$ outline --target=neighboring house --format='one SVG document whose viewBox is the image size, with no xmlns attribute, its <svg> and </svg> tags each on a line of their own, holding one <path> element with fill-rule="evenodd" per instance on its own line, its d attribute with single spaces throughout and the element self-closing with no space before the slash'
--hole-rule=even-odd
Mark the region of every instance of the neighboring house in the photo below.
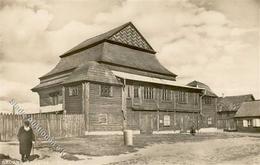
<svg viewBox="0 0 260 165">
<path fill-rule="evenodd" d="M 142 133 L 151 133 L 154 131 L 169 130 L 173 131 L 175 130 L 186 131 L 193 125 L 198 126 L 198 121 L 200 117 L 200 99 L 203 89 L 194 87 L 176 84 L 176 79 L 177 75 L 169 71 L 161 65 L 155 55 L 156 53 L 140 32 L 136 29 L 134 25 L 130 22 L 107 32 L 87 40 L 60 56 L 60 61 L 52 70 L 40 78 L 40 84 L 31 90 L 39 94 L 41 108 L 46 106 L 55 108 L 61 106 L 64 111 L 68 114 L 84 114 L 86 131 L 119 131 L 126 129 L 138 130 Z"/>
<path fill-rule="evenodd" d="M 202 106 L 201 113 L 201 118 L 202 124 L 201 122 L 200 127 L 204 128 L 211 127 L 216 127 L 216 120 L 217 104 L 217 100 L 218 96 L 211 90 L 209 86 L 201 82 L 195 80 L 187 84 L 189 86 L 201 88 L 205 89 L 204 93 L 202 97 L 202 103 L 201 101 Z"/>
<path fill-rule="evenodd" d="M 260 100 L 256 100 L 256 101 L 243 102 L 239 109 L 238 110 L 235 116 L 235 118 L 237 125 L 237 130 L 241 132 L 260 132 Z"/>
<path fill-rule="evenodd" d="M 234 117 L 236 113 L 240 107 L 243 102 L 252 101 L 254 101 L 255 100 L 253 95 L 251 94 L 247 94 L 249 95 L 228 96 L 224 97 L 219 97 L 218 101 L 217 120 L 218 120 L 217 124 L 217 128 L 219 129 L 232 130 L 236 130 L 236 125 Z"/>
</svg>

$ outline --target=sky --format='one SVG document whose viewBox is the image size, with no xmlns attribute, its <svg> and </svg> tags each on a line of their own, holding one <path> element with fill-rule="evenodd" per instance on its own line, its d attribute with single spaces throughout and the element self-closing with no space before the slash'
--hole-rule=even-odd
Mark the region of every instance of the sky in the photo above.
<svg viewBox="0 0 260 165">
<path fill-rule="evenodd" d="M 181 83 L 186 84 L 194 80 L 200 81 L 208 85 L 218 96 L 239 95 L 253 93 L 256 99 L 260 99 L 260 42 L 259 38 L 260 12 L 260 1 L 255 0 L 142 0 L 16 0 L 0 0 L 0 110 L 10 111 L 11 107 L 7 101 L 14 99 L 25 109 L 39 109 L 39 95 L 29 90 L 39 83 L 39 77 L 51 70 L 57 64 L 60 55 L 81 42 L 89 38 L 131 21 L 144 36 L 157 52 L 156 56 L 167 69 L 178 75 L 177 81 Z"/>
</svg>

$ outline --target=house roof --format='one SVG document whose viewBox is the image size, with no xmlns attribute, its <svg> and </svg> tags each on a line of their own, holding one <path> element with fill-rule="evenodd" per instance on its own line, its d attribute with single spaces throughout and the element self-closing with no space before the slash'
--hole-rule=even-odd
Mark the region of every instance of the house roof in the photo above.
<svg viewBox="0 0 260 165">
<path fill-rule="evenodd" d="M 210 88 L 209 86 L 201 82 L 195 80 L 191 82 L 186 85 L 189 86 L 201 88 L 205 89 L 205 95 L 208 96 L 214 97 L 218 97 Z"/>
<path fill-rule="evenodd" d="M 200 91 L 204 89 L 202 88 L 200 88 L 188 86 L 180 84 L 175 81 L 167 80 L 158 78 L 143 76 L 129 73 L 117 71 L 112 71 L 114 75 L 120 78 L 122 78 L 130 80 L 145 82 L 157 84 L 172 86 L 181 88 L 194 89 Z"/>
<path fill-rule="evenodd" d="M 40 78 L 41 83 L 31 90 L 35 91 L 39 88 L 42 88 L 55 85 L 59 85 L 63 83 L 68 83 L 82 78 L 83 71 L 85 72 L 89 65 L 89 61 L 96 61 L 96 65 L 98 63 L 104 65 L 104 67 L 111 70 L 111 68 L 121 71 L 143 75 L 153 77 L 162 78 L 170 80 L 175 80 L 177 75 L 171 72 L 161 65 L 154 53 L 155 53 L 153 49 L 131 22 L 118 27 L 98 36 L 92 38 L 83 42 L 77 46 L 73 48 L 61 56 L 59 63 L 49 72 Z M 66 73 L 67 77 L 56 78 Z M 102 66 L 98 66 L 99 69 Z M 98 75 L 100 74 L 94 73 Z M 75 78 L 75 80 L 71 79 Z"/>
<path fill-rule="evenodd" d="M 229 96 L 227 96 L 223 98 L 222 97 L 218 98 L 218 112 L 234 111 L 234 112 L 238 111 L 238 110 L 243 102 L 252 101 L 254 101 L 255 100 L 253 95 L 252 94 L 248 94 L 246 95 Z"/>
<path fill-rule="evenodd" d="M 86 40 L 71 49 L 60 56 L 62 57 L 67 56 L 75 53 L 76 52 L 81 50 L 90 46 L 92 46 L 101 42 L 107 41 L 126 46 L 134 47 L 140 49 L 145 50 L 152 53 L 155 53 L 154 49 L 149 44 L 142 35 L 135 27 L 131 22 L 122 25 L 104 33 Z"/>
<path fill-rule="evenodd" d="M 260 100 L 255 100 L 257 101 L 243 102 L 241 106 L 238 110 L 235 116 L 236 117 L 260 117 Z"/>
</svg>

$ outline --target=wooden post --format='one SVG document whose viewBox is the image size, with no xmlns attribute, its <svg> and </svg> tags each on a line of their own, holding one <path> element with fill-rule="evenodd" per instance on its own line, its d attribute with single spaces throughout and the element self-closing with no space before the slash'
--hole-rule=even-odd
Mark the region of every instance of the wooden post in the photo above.
<svg viewBox="0 0 260 165">
<path fill-rule="evenodd" d="M 62 102 L 63 100 L 62 105 L 62 109 L 66 114 L 65 105 L 65 87 L 63 85 L 62 90 Z"/>
<path fill-rule="evenodd" d="M 123 122 L 123 130 L 126 130 L 127 126 L 127 119 L 126 104 L 126 94 L 125 93 L 126 81 L 127 80 L 123 79 L 122 94 L 122 105 L 123 119 L 124 119 Z"/>
<path fill-rule="evenodd" d="M 90 130 L 90 126 L 89 113 L 90 109 L 89 108 L 89 97 L 90 83 L 88 82 L 86 83 L 84 83 L 84 94 L 83 92 L 84 98 L 83 96 L 84 100 L 84 110 L 83 108 L 84 112 L 84 117 L 85 123 L 84 127 L 85 127 L 84 129 L 88 131 Z"/>
</svg>

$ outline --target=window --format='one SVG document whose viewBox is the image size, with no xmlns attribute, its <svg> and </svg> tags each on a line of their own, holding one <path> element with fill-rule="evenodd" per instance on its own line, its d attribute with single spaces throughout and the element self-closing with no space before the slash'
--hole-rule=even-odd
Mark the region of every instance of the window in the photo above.
<svg viewBox="0 0 260 165">
<path fill-rule="evenodd" d="M 130 98 L 131 96 L 131 86 L 128 85 L 127 88 L 127 97 Z"/>
<path fill-rule="evenodd" d="M 51 93 L 49 94 L 52 100 L 52 104 L 55 105 L 57 105 L 59 102 L 58 98 L 59 100 L 59 92 L 53 92 L 55 93 Z"/>
<path fill-rule="evenodd" d="M 243 127 L 248 127 L 248 121 L 247 120 L 243 120 Z"/>
<path fill-rule="evenodd" d="M 204 99 L 204 103 L 210 105 L 212 100 L 210 97 L 205 97 Z"/>
<path fill-rule="evenodd" d="M 207 121 L 208 119 L 208 125 L 212 125 L 212 117 L 208 117 Z"/>
<path fill-rule="evenodd" d="M 162 89 L 162 91 L 161 96 L 162 100 L 167 101 L 171 100 L 171 91 L 167 89 Z"/>
<path fill-rule="evenodd" d="M 260 119 L 253 119 L 253 127 L 260 127 Z"/>
<path fill-rule="evenodd" d="M 252 126 L 252 121 L 250 120 L 243 120 L 243 127 L 247 127 Z"/>
<path fill-rule="evenodd" d="M 134 86 L 134 98 L 139 98 L 139 86 Z"/>
<path fill-rule="evenodd" d="M 98 123 L 101 124 L 107 124 L 108 123 L 107 120 L 107 114 L 99 114 L 98 117 Z"/>
<path fill-rule="evenodd" d="M 168 115 L 164 115 L 164 123 L 163 121 L 164 125 L 165 126 L 170 126 L 170 116 Z"/>
<path fill-rule="evenodd" d="M 193 97 L 194 95 L 193 99 L 194 97 L 194 104 L 197 105 L 199 104 L 200 97 L 199 96 L 197 93 L 194 93 Z"/>
<path fill-rule="evenodd" d="M 101 85 L 101 90 L 100 95 L 103 97 L 108 97 L 112 96 L 112 90 L 111 86 L 107 85 Z"/>
<path fill-rule="evenodd" d="M 69 96 L 78 96 L 79 92 L 78 87 L 69 87 Z"/>
<path fill-rule="evenodd" d="M 188 103 L 188 93 L 187 92 L 179 91 L 178 94 L 177 99 L 178 103 Z"/>
<path fill-rule="evenodd" d="M 153 97 L 153 88 L 151 87 L 144 87 L 144 99 L 153 99 L 154 95 Z"/>
</svg>

